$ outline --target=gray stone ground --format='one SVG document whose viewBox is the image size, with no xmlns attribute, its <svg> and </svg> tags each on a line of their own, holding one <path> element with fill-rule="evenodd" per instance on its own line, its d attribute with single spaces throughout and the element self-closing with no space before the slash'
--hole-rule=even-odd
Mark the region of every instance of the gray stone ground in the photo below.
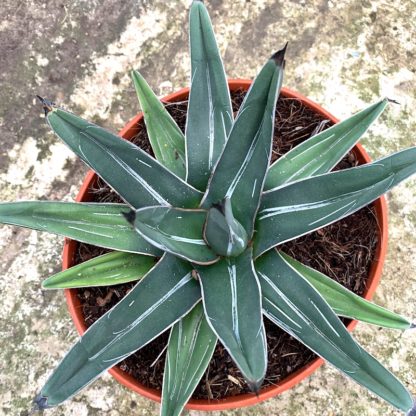
<svg viewBox="0 0 416 416">
<path fill-rule="evenodd" d="M 34 94 L 44 95 L 109 128 L 117 130 L 139 110 L 128 73 L 131 68 L 139 68 L 160 95 L 188 84 L 189 70 L 186 29 L 188 0 L 161 1 L 69 0 L 1 0 L 0 5 L 0 139 L 0 187 L 2 200 L 48 199 L 72 200 L 87 169 L 47 130 Z M 390 107 L 363 141 L 372 156 L 377 157 L 415 143 L 416 116 L 412 110 L 416 107 L 416 4 L 414 0 L 283 1 L 279 0 L 207 0 L 230 77 L 253 77 L 268 54 L 290 41 L 285 84 L 313 98 L 338 116 L 344 117 L 383 95 L 397 99 L 402 105 Z M 77 336 L 67 312 L 62 293 L 41 291 L 39 281 L 60 268 L 61 238 L 6 226 L 0 228 L 0 305 L 0 414 L 27 416 L 31 398 Z M 326 366 L 293 390 L 252 408 L 215 414 L 242 416 L 256 415 L 367 416 L 400 414 Z M 390 210 L 390 245 L 383 281 L 376 295 L 376 301 L 410 317 L 416 317 L 414 295 L 416 288 L 416 181 L 411 179 L 388 195 Z M 64 406 L 46 413 L 53 416 L 116 415 L 153 415 L 158 413 L 158 405 L 129 392 L 106 375 Z M 355 335 L 374 354 L 397 373 L 416 395 L 416 334 L 384 330 L 361 324 Z"/>
</svg>

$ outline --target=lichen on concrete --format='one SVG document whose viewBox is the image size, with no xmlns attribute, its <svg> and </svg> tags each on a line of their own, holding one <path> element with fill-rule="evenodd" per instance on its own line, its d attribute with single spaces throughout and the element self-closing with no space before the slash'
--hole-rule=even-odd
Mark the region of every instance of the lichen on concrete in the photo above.
<svg viewBox="0 0 416 416">
<path fill-rule="evenodd" d="M 87 169 L 48 131 L 34 94 L 44 95 L 60 104 L 113 130 L 119 129 L 140 109 L 128 76 L 132 68 L 140 70 L 158 94 L 165 94 L 186 85 L 189 80 L 189 58 L 187 48 L 187 0 L 103 1 L 63 0 L 15 2 L 3 0 L 0 9 L 0 130 L 2 141 L 0 153 L 0 184 L 2 200 L 48 199 L 72 200 Z M 372 157 L 380 157 L 416 143 L 416 59 L 416 26 L 416 6 L 413 0 L 334 1 L 330 0 L 294 1 L 270 0 L 207 0 L 229 76 L 252 78 L 268 56 L 289 40 L 285 84 L 312 98 L 341 118 L 384 96 L 397 100 L 401 105 L 391 105 L 362 141 Z M 2 279 L 0 290 L 0 415 L 28 415 L 31 400 L 77 336 L 67 312 L 62 291 L 41 291 L 41 279 L 59 270 L 62 238 L 5 226 L 0 228 L 0 268 Z M 400 414 L 327 365 L 294 389 L 254 407 L 213 414 L 241 416 L 268 415 L 291 416 L 371 416 Z M 388 194 L 390 213 L 390 245 L 382 282 L 375 296 L 376 302 L 410 317 L 416 317 L 414 294 L 416 290 L 416 182 L 413 178 Z M 156 415 L 159 405 L 130 392 L 105 375 L 66 404 L 46 413 L 54 416 L 85 415 Z M 358 340 L 403 380 L 416 396 L 416 333 L 408 331 L 403 334 L 360 324 L 355 333 Z M 195 416 L 202 413 L 191 411 L 184 414 Z"/>
</svg>

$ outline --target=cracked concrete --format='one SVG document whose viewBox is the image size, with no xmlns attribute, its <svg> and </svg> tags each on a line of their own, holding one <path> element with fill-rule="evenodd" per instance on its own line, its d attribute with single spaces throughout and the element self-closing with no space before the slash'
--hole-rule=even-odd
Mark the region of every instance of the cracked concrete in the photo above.
<svg viewBox="0 0 416 416">
<path fill-rule="evenodd" d="M 114 130 L 120 129 L 139 109 L 128 73 L 138 67 L 158 94 L 165 94 L 188 84 L 189 60 L 187 48 L 187 0 L 161 1 L 69 0 L 27 0 L 19 2 L 3 0 L 0 6 L 0 129 L 2 144 L 0 152 L 0 186 L 3 200 L 47 199 L 72 200 L 87 170 L 49 131 L 34 98 L 35 94 L 47 96 L 79 114 Z M 415 144 L 416 66 L 415 28 L 416 5 L 413 0 L 282 1 L 278 0 L 207 0 L 229 76 L 251 78 L 269 54 L 289 41 L 285 84 L 312 98 L 339 117 L 345 117 L 381 96 L 397 99 L 401 105 L 389 108 L 362 141 L 371 156 L 378 157 Z M 3 225 L 0 229 L 0 269 L 2 273 L 0 323 L 0 414 L 27 416 L 31 399 L 44 382 L 48 374 L 76 338 L 61 292 L 41 291 L 39 281 L 60 268 L 61 238 Z M 213 414 L 243 416 L 256 415 L 367 416 L 400 414 L 326 365 L 291 391 L 251 408 Z M 416 182 L 413 178 L 388 194 L 390 213 L 390 245 L 382 282 L 374 298 L 378 303 L 415 318 L 416 262 L 414 256 L 416 245 Z M 158 405 L 129 392 L 106 375 L 65 405 L 46 413 L 53 416 L 83 415 L 156 415 Z M 401 378 L 416 396 L 416 340 L 415 333 L 399 333 L 360 324 L 355 333 L 360 342 Z M 187 412 L 195 416 L 200 412 Z"/>
</svg>

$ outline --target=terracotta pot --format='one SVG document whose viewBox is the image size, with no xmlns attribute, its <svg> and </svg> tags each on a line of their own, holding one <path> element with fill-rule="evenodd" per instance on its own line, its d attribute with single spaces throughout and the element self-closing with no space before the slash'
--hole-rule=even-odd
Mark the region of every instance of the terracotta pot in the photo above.
<svg viewBox="0 0 416 416">
<path fill-rule="evenodd" d="M 310 363 L 292 374 L 274 386 L 270 386 L 262 389 L 258 396 L 251 394 L 245 394 L 231 397 L 221 400 L 190 400 L 185 408 L 197 410 L 210 411 L 232 409 L 256 404 L 275 396 L 293 387 L 311 374 L 323 364 L 323 359 L 316 359 Z M 375 202 L 376 215 L 379 226 L 379 238 L 375 258 L 370 271 L 367 283 L 367 289 L 364 296 L 367 299 L 371 299 L 379 283 L 387 247 L 387 206 L 383 196 Z M 147 398 L 160 402 L 161 398 L 160 391 L 146 387 L 116 367 L 108 371 L 120 383 Z M 66 289 L 65 294 L 69 310 L 78 332 L 82 335 L 87 330 L 80 302 L 77 296 L 77 291 L 73 289 Z M 339 121 L 336 118 L 317 104 L 305 97 L 287 88 L 282 88 L 281 96 L 300 100 L 303 104 L 335 123 Z M 98 178 L 93 171 L 89 171 L 75 201 L 84 202 L 93 200 L 88 190 Z M 77 243 L 66 238 L 63 253 L 63 270 L 72 266 Z M 131 139 L 137 132 L 137 124 L 142 117 L 140 112 L 120 132 L 120 136 L 126 139 Z M 188 98 L 189 89 L 185 88 L 165 97 L 162 101 L 173 102 L 181 101 Z M 370 158 L 359 143 L 353 150 L 360 164 L 371 162 Z M 235 79 L 229 81 L 230 90 L 248 89 L 252 81 Z M 352 331 L 358 322 L 353 320 L 348 326 L 348 330 Z"/>
</svg>

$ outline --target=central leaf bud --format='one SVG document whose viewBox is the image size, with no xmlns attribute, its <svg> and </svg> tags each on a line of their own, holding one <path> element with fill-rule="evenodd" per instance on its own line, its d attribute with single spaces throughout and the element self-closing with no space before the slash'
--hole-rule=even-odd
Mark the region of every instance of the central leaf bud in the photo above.
<svg viewBox="0 0 416 416">
<path fill-rule="evenodd" d="M 246 231 L 239 221 L 235 218 L 233 214 L 231 202 L 229 198 L 225 198 L 217 204 L 213 204 L 211 208 L 208 211 L 207 217 L 204 228 L 204 238 L 206 242 L 216 254 L 228 257 L 233 257 L 237 256 L 243 252 L 247 246 L 248 240 L 248 236 Z"/>
</svg>

